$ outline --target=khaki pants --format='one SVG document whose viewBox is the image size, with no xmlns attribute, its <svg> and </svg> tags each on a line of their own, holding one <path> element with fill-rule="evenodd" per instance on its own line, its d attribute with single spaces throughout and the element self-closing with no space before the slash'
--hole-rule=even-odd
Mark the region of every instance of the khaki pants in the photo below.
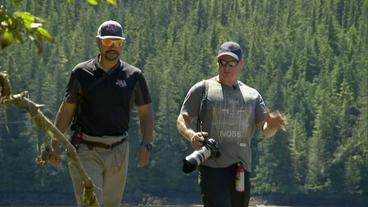
<svg viewBox="0 0 368 207">
<path fill-rule="evenodd" d="M 95 184 L 95 193 L 100 206 L 109 207 L 119 207 L 121 202 L 126 181 L 129 153 L 129 144 L 127 140 L 126 141 L 112 149 L 107 149 L 96 147 L 90 150 L 85 144 L 81 144 L 78 150 L 78 154 L 84 168 L 89 176 Z M 69 162 L 69 170 L 72 180 L 75 195 L 78 207 L 84 207 L 83 202 L 83 186 L 81 178 L 75 166 Z M 83 139 L 91 141 L 98 141 L 102 143 L 109 144 L 113 143 L 127 137 L 105 137 L 101 138 L 91 137 L 84 134 Z"/>
</svg>

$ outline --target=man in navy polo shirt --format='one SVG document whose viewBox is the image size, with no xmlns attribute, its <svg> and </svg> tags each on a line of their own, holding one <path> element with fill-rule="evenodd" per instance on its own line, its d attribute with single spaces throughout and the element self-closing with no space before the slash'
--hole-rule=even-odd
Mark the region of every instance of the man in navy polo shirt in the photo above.
<svg viewBox="0 0 368 207">
<path fill-rule="evenodd" d="M 137 157 L 138 167 L 145 167 L 149 162 L 153 129 L 153 115 L 151 99 L 146 82 L 141 70 L 119 59 L 125 39 L 122 26 L 118 22 L 110 20 L 102 23 L 98 29 L 96 41 L 100 53 L 94 58 L 76 65 L 72 71 L 66 90 L 64 99 L 56 116 L 55 125 L 62 133 L 71 128 L 73 132 L 71 142 L 78 150 L 78 154 L 86 171 L 95 184 L 95 192 L 100 206 L 115 207 L 120 206 L 127 176 L 129 149 L 128 137 L 129 117 L 132 107 L 136 105 L 139 116 L 142 139 L 137 151 Z M 72 180 L 78 206 L 83 206 L 83 184 L 75 166 L 69 164 L 69 169 Z M 55 166 L 59 166 L 61 151 L 56 140 L 53 143 L 53 154 L 50 162 Z"/>
</svg>

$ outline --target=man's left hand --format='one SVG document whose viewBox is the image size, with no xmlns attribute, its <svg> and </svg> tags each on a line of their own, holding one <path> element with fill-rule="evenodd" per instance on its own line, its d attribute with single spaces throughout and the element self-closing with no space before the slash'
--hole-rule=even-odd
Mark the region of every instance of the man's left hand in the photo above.
<svg viewBox="0 0 368 207">
<path fill-rule="evenodd" d="M 150 158 L 150 153 L 144 145 L 139 145 L 137 150 L 136 157 L 137 162 L 137 166 L 140 168 L 144 167 L 149 164 Z"/>
<path fill-rule="evenodd" d="M 286 116 L 285 116 L 278 111 L 274 111 L 276 112 L 267 112 L 265 117 L 268 127 L 274 129 L 280 129 L 284 132 L 286 132 L 287 119 Z"/>
</svg>

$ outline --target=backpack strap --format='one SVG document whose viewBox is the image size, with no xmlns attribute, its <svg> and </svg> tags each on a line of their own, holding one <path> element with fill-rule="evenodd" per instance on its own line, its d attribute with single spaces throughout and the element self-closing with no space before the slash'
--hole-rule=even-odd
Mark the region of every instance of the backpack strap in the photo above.
<svg viewBox="0 0 368 207">
<path fill-rule="evenodd" d="M 197 118 L 197 131 L 202 131 L 202 122 L 205 116 L 206 111 L 207 107 L 207 103 L 208 91 L 209 84 L 207 80 L 203 80 L 203 85 L 202 98 L 200 104 L 199 112 Z"/>
</svg>

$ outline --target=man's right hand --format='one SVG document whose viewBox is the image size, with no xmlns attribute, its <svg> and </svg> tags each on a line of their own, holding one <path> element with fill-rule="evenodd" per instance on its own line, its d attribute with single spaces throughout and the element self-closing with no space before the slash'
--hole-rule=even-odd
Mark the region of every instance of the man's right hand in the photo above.
<svg viewBox="0 0 368 207">
<path fill-rule="evenodd" d="M 60 156 L 62 152 L 60 147 L 59 144 L 53 141 L 52 146 L 53 149 L 52 150 L 51 155 L 49 160 L 50 164 L 56 168 L 57 168 L 61 166 L 61 160 Z"/>
<path fill-rule="evenodd" d="M 202 143 L 204 140 L 208 135 L 208 133 L 206 132 L 195 132 L 191 138 L 190 139 L 191 144 L 193 149 L 195 150 L 199 150 L 203 145 L 203 143 Z"/>
</svg>

